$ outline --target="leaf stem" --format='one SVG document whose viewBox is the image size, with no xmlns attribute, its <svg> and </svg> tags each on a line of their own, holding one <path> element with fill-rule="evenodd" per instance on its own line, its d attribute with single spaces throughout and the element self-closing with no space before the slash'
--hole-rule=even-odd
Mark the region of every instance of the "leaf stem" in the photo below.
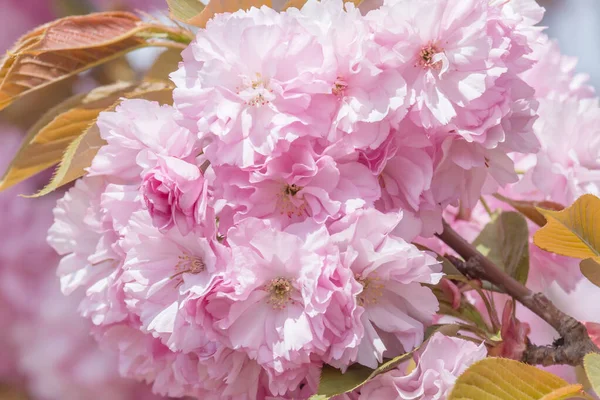
<svg viewBox="0 0 600 400">
<path fill-rule="evenodd" d="M 532 364 L 552 365 L 557 364 L 580 365 L 586 353 L 595 352 L 600 353 L 600 349 L 591 341 L 584 325 L 575 319 L 559 310 L 548 298 L 541 293 L 534 293 L 522 284 L 510 276 L 483 255 L 472 245 L 459 235 L 448 223 L 443 221 L 444 231 L 437 235 L 440 239 L 459 254 L 466 262 L 461 264 L 455 263 L 458 269 L 468 277 L 476 279 L 483 279 L 488 281 L 502 289 L 549 324 L 561 335 L 563 343 L 557 346 L 541 346 L 529 345 L 523 357 L 523 361 Z"/>
</svg>

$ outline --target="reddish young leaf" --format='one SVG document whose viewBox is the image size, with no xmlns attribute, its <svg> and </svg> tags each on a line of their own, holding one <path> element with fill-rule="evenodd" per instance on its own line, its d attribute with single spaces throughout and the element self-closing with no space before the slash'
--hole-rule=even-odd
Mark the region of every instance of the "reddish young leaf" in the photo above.
<svg viewBox="0 0 600 400">
<path fill-rule="evenodd" d="M 0 110 L 7 106 L 18 97 L 34 91 L 120 56 L 135 49 L 147 46 L 184 46 L 180 43 L 192 40 L 184 30 L 143 22 L 134 14 L 122 12 L 110 12 L 64 18 L 42 26 L 23 36 L 4 58 L 0 67 Z"/>
</svg>

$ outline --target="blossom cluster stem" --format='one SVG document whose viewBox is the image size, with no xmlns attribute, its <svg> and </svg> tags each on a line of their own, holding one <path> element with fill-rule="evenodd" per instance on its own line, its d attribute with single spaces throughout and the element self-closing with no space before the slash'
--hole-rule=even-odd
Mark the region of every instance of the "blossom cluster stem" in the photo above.
<svg viewBox="0 0 600 400">
<path fill-rule="evenodd" d="M 535 293 L 505 272 L 477 250 L 473 245 L 468 242 L 444 221 L 444 229 L 442 233 L 437 235 L 440 239 L 459 254 L 465 261 L 456 265 L 460 272 L 469 277 L 488 281 L 502 289 L 549 324 L 560 334 L 561 338 L 552 345 L 544 346 L 529 345 L 523 356 L 522 361 L 529 364 L 546 366 L 557 364 L 580 365 L 585 355 L 591 352 L 600 352 L 598 348 L 591 340 L 584 325 L 574 318 L 562 312 L 542 293 Z"/>
</svg>

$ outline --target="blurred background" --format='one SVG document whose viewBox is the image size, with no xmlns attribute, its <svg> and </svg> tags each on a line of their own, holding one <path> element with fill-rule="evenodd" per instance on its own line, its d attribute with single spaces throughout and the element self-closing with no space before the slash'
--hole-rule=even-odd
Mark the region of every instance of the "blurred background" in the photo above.
<svg viewBox="0 0 600 400">
<path fill-rule="evenodd" d="M 563 54 L 578 58 L 577 72 L 589 74 L 590 78 L 589 83 L 594 86 L 597 92 L 600 90 L 600 0 L 539 0 L 538 2 L 547 9 L 542 25 L 547 26 L 546 34 L 557 40 Z"/>
</svg>

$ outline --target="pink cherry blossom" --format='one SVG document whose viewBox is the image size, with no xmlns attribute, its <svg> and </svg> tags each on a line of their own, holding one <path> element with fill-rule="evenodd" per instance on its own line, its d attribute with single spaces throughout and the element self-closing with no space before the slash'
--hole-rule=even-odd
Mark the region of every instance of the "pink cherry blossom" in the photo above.
<svg viewBox="0 0 600 400">
<path fill-rule="evenodd" d="M 374 175 L 361 163 L 351 161 L 338 163 L 330 156 L 317 157 L 305 143 L 295 143 L 286 154 L 266 162 L 264 167 L 251 171 L 244 171 L 232 166 L 215 167 L 215 181 L 226 181 L 230 184 L 221 186 L 215 189 L 215 196 L 225 202 L 224 219 L 237 223 L 248 217 L 267 218 L 278 222 L 283 226 L 309 218 L 319 223 L 335 218 L 363 207 L 371 207 L 380 195 L 380 187 Z"/>
<path fill-rule="evenodd" d="M 153 224 L 162 231 L 169 229 L 176 225 L 183 234 L 190 232 L 195 224 L 202 223 L 202 208 L 206 208 L 207 194 L 207 183 L 198 167 L 180 159 L 172 157 L 159 156 L 157 166 L 145 173 L 140 189 L 142 193 L 143 200 L 153 220 Z"/>
<path fill-rule="evenodd" d="M 230 164 L 245 167 L 261 164 L 266 156 L 275 155 L 290 142 L 302 136 L 320 137 L 327 134 L 338 98 L 332 93 L 337 78 L 333 53 L 294 18 L 263 7 L 229 14 L 218 15 L 210 21 L 206 30 L 201 30 L 193 43 L 183 53 L 184 63 L 172 77 L 177 86 L 174 93 L 176 107 L 189 119 L 197 122 L 199 136 L 208 143 L 204 150 L 213 165 Z"/>
<path fill-rule="evenodd" d="M 431 323 L 438 306 L 437 300 L 429 288 L 421 287 L 420 283 L 437 283 L 441 277 L 439 265 L 435 259 L 399 238 L 389 235 L 400 221 L 399 215 L 381 213 L 371 209 L 354 213 L 331 225 L 332 239 L 340 250 L 343 264 L 353 272 L 355 278 L 362 286 L 362 290 L 358 297 L 358 305 L 364 309 L 361 320 L 365 330 L 365 336 L 357 349 L 348 349 L 356 355 L 359 363 L 375 368 L 385 355 L 400 349 L 411 350 L 423 341 L 425 326 Z"/>
<path fill-rule="evenodd" d="M 568 206 L 584 193 L 600 194 L 600 139 L 598 139 L 598 121 L 600 121 L 600 107 L 597 99 L 569 100 L 562 101 L 546 99 L 542 103 L 540 109 L 540 118 L 534 127 L 543 147 L 537 155 L 537 163 L 531 172 L 531 179 L 536 188 L 554 201 Z"/>
<path fill-rule="evenodd" d="M 100 205 L 100 195 L 107 183 L 101 178 L 87 178 L 78 181 L 65 195 L 58 203 L 54 211 L 55 222 L 49 230 L 48 242 L 56 251 L 60 255 L 64 256 L 60 261 L 57 273 L 61 280 L 62 293 L 69 294 L 79 287 L 87 288 L 100 279 L 110 274 L 118 265 L 121 258 L 111 246 L 118 238 L 109 221 L 105 220 L 105 214 Z"/>
<path fill-rule="evenodd" d="M 424 349 L 419 351 L 415 359 L 416 365 L 413 371 L 407 374 L 402 371 L 402 363 L 398 368 L 380 376 L 369 382 L 360 389 L 360 400 L 374 399 L 407 400 L 411 399 L 430 400 L 443 400 L 447 398 L 457 378 L 472 364 L 484 358 L 487 352 L 483 344 L 478 346 L 470 341 L 445 336 L 439 332 L 431 337 Z"/>
<path fill-rule="evenodd" d="M 195 158 L 194 152 L 197 146 L 192 133 L 177 123 L 178 113 L 170 106 L 161 106 L 155 102 L 134 99 L 122 101 L 114 112 L 104 112 L 99 116 L 98 123 L 101 137 L 108 143 L 101 147 L 94 159 L 90 168 L 90 176 L 105 175 L 121 179 L 121 183 L 137 182 L 142 171 L 153 167 L 147 160 L 156 160 L 156 155 L 170 156 L 182 159 Z M 143 156 L 140 160 L 142 165 L 137 164 L 139 155 Z"/>
<path fill-rule="evenodd" d="M 152 227 L 148 213 L 141 211 L 134 213 L 130 220 L 130 228 L 122 243 L 127 253 L 123 268 L 124 272 L 121 279 L 124 283 L 125 301 L 130 311 L 135 313 L 140 317 L 142 330 L 163 338 L 165 344 L 170 344 L 169 339 L 175 328 L 175 323 L 178 311 L 189 292 L 197 296 L 207 295 L 223 272 L 229 258 L 228 249 L 216 242 L 216 237 L 212 239 L 193 234 L 184 236 L 175 229 L 163 234 Z"/>
<path fill-rule="evenodd" d="M 228 232 L 227 240 L 232 248 L 232 263 L 224 281 L 208 297 L 206 311 L 213 320 L 213 329 L 231 348 L 245 351 L 270 373 L 270 387 L 274 394 L 282 394 L 289 390 L 294 390 L 306 373 L 304 369 L 312 363 L 312 359 L 326 352 L 333 335 L 340 336 L 348 333 L 324 330 L 329 324 L 327 312 L 329 308 L 342 309 L 347 307 L 336 302 L 353 303 L 360 287 L 352 282 L 352 275 L 338 273 L 339 259 L 326 230 L 310 221 L 288 227 L 286 231 L 279 231 L 269 226 L 266 222 L 250 218 Z M 355 331 L 354 325 L 344 327 L 348 331 Z M 285 375 L 285 380 L 276 378 Z"/>
<path fill-rule="evenodd" d="M 578 59 L 561 54 L 558 43 L 545 35 L 539 35 L 538 41 L 532 42 L 533 54 L 530 56 L 538 62 L 530 69 L 521 74 L 522 78 L 535 89 L 537 98 L 559 98 L 564 99 L 569 97 L 584 98 L 589 98 L 594 97 L 594 89 L 587 82 L 588 76 L 584 74 L 579 74 L 575 73 L 575 69 Z"/>
<path fill-rule="evenodd" d="M 383 64 L 377 44 L 373 41 L 373 33 L 368 23 L 351 3 L 344 4 L 340 1 L 331 1 L 323 2 L 309 1 L 297 15 L 292 8 L 290 14 L 298 18 L 303 25 L 327 44 L 326 49 L 335 53 L 335 62 L 336 78 L 332 92 L 338 99 L 338 108 L 333 120 L 328 140 L 333 142 L 340 138 L 344 138 L 356 148 L 377 148 L 389 134 L 390 124 L 402 119 L 407 111 L 407 86 L 399 70 L 394 68 L 386 68 Z"/>
<path fill-rule="evenodd" d="M 414 122 L 427 128 L 438 127 L 449 123 L 460 114 L 460 108 L 468 107 L 471 102 L 480 98 L 494 83 L 497 78 L 507 69 L 493 51 L 487 29 L 488 1 L 472 0 L 466 1 L 446 0 L 444 1 L 400 1 L 384 3 L 384 7 L 369 14 L 376 27 L 375 40 L 390 51 L 388 62 L 400 67 L 410 89 L 411 118 Z"/>
</svg>

